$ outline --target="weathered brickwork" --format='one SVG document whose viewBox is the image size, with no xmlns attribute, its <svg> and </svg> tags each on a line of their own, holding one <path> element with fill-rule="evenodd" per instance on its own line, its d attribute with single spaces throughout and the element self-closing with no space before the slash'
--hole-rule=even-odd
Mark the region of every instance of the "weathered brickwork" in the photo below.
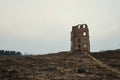
<svg viewBox="0 0 120 80">
<path fill-rule="evenodd" d="M 72 27 L 71 36 L 71 52 L 73 53 L 77 52 L 78 53 L 89 53 L 90 51 L 90 47 L 89 34 L 89 30 L 87 24 L 79 24 L 77 25 Z"/>
</svg>

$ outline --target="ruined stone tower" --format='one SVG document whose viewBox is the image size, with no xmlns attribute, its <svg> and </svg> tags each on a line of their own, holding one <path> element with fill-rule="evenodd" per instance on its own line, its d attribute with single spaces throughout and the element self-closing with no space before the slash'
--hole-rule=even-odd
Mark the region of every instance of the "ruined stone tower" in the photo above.
<svg viewBox="0 0 120 80">
<path fill-rule="evenodd" d="M 73 53 L 77 53 L 75 52 L 80 53 L 85 53 L 85 54 L 90 52 L 90 47 L 89 34 L 89 30 L 87 24 L 79 24 L 77 25 L 72 27 L 71 36 L 71 52 Z"/>
</svg>

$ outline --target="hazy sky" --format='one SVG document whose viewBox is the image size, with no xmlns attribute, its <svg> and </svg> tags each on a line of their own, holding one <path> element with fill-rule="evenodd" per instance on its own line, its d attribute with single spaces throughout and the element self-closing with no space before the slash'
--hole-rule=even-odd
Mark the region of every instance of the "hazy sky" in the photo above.
<svg viewBox="0 0 120 80">
<path fill-rule="evenodd" d="M 90 32 L 91 51 L 98 51 L 103 50 L 120 48 L 120 0 L 0 0 L 0 49 L 11 50 L 19 51 L 31 54 L 31 53 L 36 54 L 50 53 L 54 52 L 65 51 L 70 50 L 70 32 L 72 28 L 72 26 L 83 23 L 89 24 L 88 25 Z"/>
</svg>

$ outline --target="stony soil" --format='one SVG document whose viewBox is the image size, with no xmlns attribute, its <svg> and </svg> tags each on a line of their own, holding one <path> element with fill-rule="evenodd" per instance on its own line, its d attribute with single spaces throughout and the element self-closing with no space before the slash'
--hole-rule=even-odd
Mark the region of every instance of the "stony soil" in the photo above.
<svg viewBox="0 0 120 80">
<path fill-rule="evenodd" d="M 120 79 L 119 75 L 101 66 L 94 61 L 89 57 L 85 55 L 81 54 L 77 54 L 63 53 L 56 53 L 58 54 L 40 55 L 34 56 L 30 56 L 12 57 L 0 57 L 0 80 L 120 80 Z"/>
<path fill-rule="evenodd" d="M 90 54 L 93 56 L 97 59 L 110 66 L 111 67 L 115 68 L 120 70 L 120 50 L 111 50 L 113 51 L 109 51 L 99 52 L 94 54 Z"/>
</svg>

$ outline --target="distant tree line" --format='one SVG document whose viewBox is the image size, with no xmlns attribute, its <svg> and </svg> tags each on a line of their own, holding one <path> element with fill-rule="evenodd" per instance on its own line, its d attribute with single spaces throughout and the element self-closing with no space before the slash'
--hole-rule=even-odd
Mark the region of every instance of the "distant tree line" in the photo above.
<svg viewBox="0 0 120 80">
<path fill-rule="evenodd" d="M 9 55 L 7 56 L 16 55 L 21 55 L 21 52 L 12 51 L 4 50 L 0 50 L 0 55 Z"/>
</svg>

